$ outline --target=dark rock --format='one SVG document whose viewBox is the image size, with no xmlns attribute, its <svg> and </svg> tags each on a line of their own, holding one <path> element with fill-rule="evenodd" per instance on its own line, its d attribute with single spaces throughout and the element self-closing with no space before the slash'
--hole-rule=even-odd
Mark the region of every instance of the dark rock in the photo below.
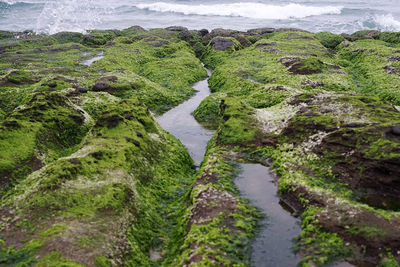
<svg viewBox="0 0 400 267">
<path fill-rule="evenodd" d="M 185 27 L 179 26 L 169 26 L 171 27 L 167 27 L 166 30 L 177 32 L 180 32 L 187 31 L 189 30 Z"/>
<path fill-rule="evenodd" d="M 236 35 L 235 38 L 242 46 L 247 47 L 251 45 L 251 42 L 244 37 L 240 35 Z"/>
<path fill-rule="evenodd" d="M 235 46 L 235 42 L 230 39 L 224 38 L 215 38 L 211 41 L 210 45 L 214 50 L 219 51 L 223 51 L 229 49 L 230 49 Z"/>
<path fill-rule="evenodd" d="M 206 29 L 201 29 L 199 32 L 202 37 L 203 37 L 208 34 L 209 34 L 209 31 Z"/>
<path fill-rule="evenodd" d="M 73 121 L 79 125 L 82 125 L 84 122 L 84 118 L 82 116 L 74 115 L 69 115 L 69 116 Z"/>
<path fill-rule="evenodd" d="M 107 82 L 100 81 L 102 82 L 98 82 L 93 86 L 92 90 L 98 92 L 101 91 L 108 91 L 112 88 L 111 87 Z"/>
<path fill-rule="evenodd" d="M 20 126 L 18 122 L 13 120 L 9 121 L 7 121 L 7 120 L 3 122 L 2 125 L 8 128 L 16 129 L 20 128 Z"/>
<path fill-rule="evenodd" d="M 395 125 L 397 126 L 392 126 L 391 131 L 391 133 L 395 135 L 400 136 L 400 125 Z"/>
<path fill-rule="evenodd" d="M 311 111 L 303 115 L 309 117 L 319 116 L 319 115 Z"/>
<path fill-rule="evenodd" d="M 307 110 L 307 108 L 303 106 L 299 109 L 300 114 L 301 113 L 305 113 Z"/>
<path fill-rule="evenodd" d="M 103 153 L 102 151 L 99 151 L 92 153 L 89 155 L 98 160 L 99 160 L 103 158 Z"/>
<path fill-rule="evenodd" d="M 275 32 L 275 29 L 273 28 L 259 28 L 255 29 L 251 29 L 246 32 L 253 34 L 262 35 Z"/>
<path fill-rule="evenodd" d="M 239 33 L 239 31 L 226 29 L 218 28 L 217 29 L 213 29 L 209 34 L 211 38 L 218 37 L 235 37 L 233 36 Z"/>
<path fill-rule="evenodd" d="M 325 83 L 323 82 L 316 82 L 309 80 L 302 82 L 301 85 L 306 86 L 310 86 L 314 88 L 316 87 L 320 87 L 325 85 Z"/>
<path fill-rule="evenodd" d="M 117 126 L 122 120 L 122 118 L 116 115 L 112 115 L 114 116 L 107 117 L 105 120 L 105 121 L 107 128 L 113 128 Z"/>
<path fill-rule="evenodd" d="M 131 114 L 133 113 L 127 112 L 124 114 L 124 118 L 128 120 L 133 120 L 131 119 L 135 117 Z"/>
<path fill-rule="evenodd" d="M 376 30 L 373 30 L 371 31 L 367 34 L 370 38 L 371 37 L 378 35 L 380 32 Z"/>
<path fill-rule="evenodd" d="M 141 145 L 139 141 L 133 139 L 128 137 L 124 137 L 128 142 L 133 143 L 136 147 L 140 147 L 140 145 Z"/>
<path fill-rule="evenodd" d="M 400 73 L 400 68 L 398 67 L 393 67 L 389 65 L 385 65 L 383 68 L 386 72 L 388 74 L 393 74 Z"/>
<path fill-rule="evenodd" d="M 350 123 L 348 124 L 342 125 L 343 128 L 359 128 L 365 126 L 364 124 L 358 123 Z"/>
<path fill-rule="evenodd" d="M 391 61 L 400 61 L 400 56 L 391 56 L 393 57 L 389 57 L 388 60 Z"/>
<path fill-rule="evenodd" d="M 81 165 L 81 161 L 79 159 L 73 158 L 68 161 L 71 163 L 77 165 Z"/>
<path fill-rule="evenodd" d="M 71 92 L 65 96 L 70 97 L 77 96 L 81 94 L 89 92 L 88 91 L 88 90 L 82 87 L 75 87 L 75 90 L 72 92 Z"/>
<path fill-rule="evenodd" d="M 76 87 L 75 89 L 75 93 L 82 94 L 82 93 L 86 93 L 89 91 L 85 88 L 81 87 Z"/>
<path fill-rule="evenodd" d="M 296 28 L 279 28 L 274 30 L 276 31 L 274 32 L 300 32 L 309 33 L 309 31 L 304 30 Z"/>
<path fill-rule="evenodd" d="M 225 121 L 229 120 L 231 116 L 227 114 L 223 116 L 223 120 Z"/>
<path fill-rule="evenodd" d="M 132 140 L 132 142 L 136 147 L 140 147 L 140 145 L 141 145 L 139 141 L 135 140 Z"/>
<path fill-rule="evenodd" d="M 274 42 L 270 43 L 260 43 L 256 45 L 256 48 L 262 48 L 272 46 L 276 46 L 276 43 Z"/>
<path fill-rule="evenodd" d="M 153 47 L 161 47 L 165 45 L 168 45 L 169 43 L 168 41 L 164 40 L 159 40 L 157 41 L 149 42 L 148 45 L 151 45 Z"/>
<path fill-rule="evenodd" d="M 57 83 L 56 82 L 52 82 L 47 84 L 50 88 L 54 88 L 57 87 Z"/>
<path fill-rule="evenodd" d="M 143 134 L 140 132 L 136 132 L 136 134 L 138 137 L 143 138 Z"/>
<path fill-rule="evenodd" d="M 279 63 L 280 62 L 287 67 L 288 67 L 298 62 L 299 60 L 299 58 L 295 57 L 283 57 L 279 59 Z"/>
<path fill-rule="evenodd" d="M 114 83 L 118 81 L 118 77 L 113 75 L 111 75 L 102 77 L 96 81 L 100 82 L 110 82 Z"/>
</svg>

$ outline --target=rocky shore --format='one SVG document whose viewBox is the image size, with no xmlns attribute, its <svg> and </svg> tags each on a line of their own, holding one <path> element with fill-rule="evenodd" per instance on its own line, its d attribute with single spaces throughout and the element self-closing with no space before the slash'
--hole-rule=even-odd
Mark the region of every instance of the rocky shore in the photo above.
<svg viewBox="0 0 400 267">
<path fill-rule="evenodd" d="M 257 233 L 260 212 L 241 196 L 233 181 L 236 174 L 235 162 L 256 162 L 270 167 L 275 172 L 281 199 L 302 218 L 302 233 L 294 239 L 294 247 L 301 257 L 300 266 L 321 266 L 344 260 L 356 266 L 398 266 L 400 259 L 400 33 L 363 31 L 352 34 L 312 33 L 296 29 L 256 29 L 245 32 L 221 29 L 196 31 L 180 27 L 148 30 L 136 26 L 123 30 L 93 30 L 86 34 L 63 32 L 48 36 L 28 32 L 0 32 L 0 266 L 250 266 L 251 241 Z M 182 143 L 160 127 L 155 118 L 188 99 L 195 93 L 192 84 L 208 76 L 201 63 L 213 70 L 209 83 L 212 92 L 193 113 L 196 120 L 216 129 L 201 166 L 197 169 Z"/>
</svg>

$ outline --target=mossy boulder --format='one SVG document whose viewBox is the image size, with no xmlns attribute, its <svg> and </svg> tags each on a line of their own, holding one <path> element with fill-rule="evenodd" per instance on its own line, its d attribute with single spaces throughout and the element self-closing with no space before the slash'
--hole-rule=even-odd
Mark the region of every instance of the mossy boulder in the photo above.
<svg viewBox="0 0 400 267">
<path fill-rule="evenodd" d="M 321 32 L 317 34 L 316 33 L 316 37 L 321 43 L 321 44 L 330 49 L 335 49 L 341 42 L 345 40 L 345 39 L 343 36 L 327 32 Z"/>
<path fill-rule="evenodd" d="M 72 32 L 60 32 L 53 35 L 51 36 L 55 39 L 61 44 L 66 43 L 81 43 L 83 40 L 84 35 L 82 33 Z"/>
</svg>

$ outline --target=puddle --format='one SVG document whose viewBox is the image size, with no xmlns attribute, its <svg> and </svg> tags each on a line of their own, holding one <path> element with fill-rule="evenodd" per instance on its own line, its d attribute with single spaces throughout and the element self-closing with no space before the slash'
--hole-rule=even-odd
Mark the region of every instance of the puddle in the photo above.
<svg viewBox="0 0 400 267">
<path fill-rule="evenodd" d="M 241 174 L 235 179 L 235 183 L 240 190 L 242 196 L 250 200 L 252 204 L 258 207 L 268 217 L 261 222 L 262 226 L 253 243 L 251 257 L 252 263 L 255 267 L 296 266 L 300 259 L 300 256 L 294 254 L 292 250 L 293 244 L 292 238 L 301 233 L 300 220 L 294 217 L 287 210 L 287 206 L 282 206 L 279 196 L 277 195 L 278 189 L 274 182 L 274 178 L 267 167 L 257 164 L 240 164 Z"/>
<path fill-rule="evenodd" d="M 104 58 L 104 53 L 102 50 L 98 55 L 92 58 L 85 60 L 80 63 L 83 65 L 90 66 L 95 62 L 103 58 Z M 84 52 L 81 54 L 85 56 L 88 54 L 84 54 L 89 52 Z"/>
<path fill-rule="evenodd" d="M 215 132 L 214 130 L 205 128 L 194 119 L 192 113 L 199 105 L 203 99 L 210 95 L 210 90 L 208 86 L 208 80 L 206 79 L 193 85 L 193 88 L 198 92 L 192 98 L 157 118 L 159 124 L 166 130 L 179 139 L 188 150 L 196 165 L 199 166 L 202 161 L 209 141 Z M 208 76 L 212 73 L 208 70 L 207 70 Z"/>
</svg>

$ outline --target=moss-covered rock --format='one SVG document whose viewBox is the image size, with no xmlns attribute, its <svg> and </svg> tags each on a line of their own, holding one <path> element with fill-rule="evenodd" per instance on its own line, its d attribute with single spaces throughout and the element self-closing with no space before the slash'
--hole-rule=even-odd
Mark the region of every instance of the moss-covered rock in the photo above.
<svg viewBox="0 0 400 267">
<path fill-rule="evenodd" d="M 303 213 L 302 233 L 296 241 L 304 258 L 299 264 L 306 266 L 310 264 L 324 265 L 339 258 L 351 257 L 377 264 L 381 261 L 379 251 L 395 251 L 398 244 L 398 201 L 399 141 L 397 131 L 400 117 L 396 99 L 397 89 L 397 50 L 393 41 L 389 44 L 378 40 L 379 32 L 361 32 L 353 35 L 352 43 L 344 41 L 344 37 L 327 33 L 314 34 L 294 31 L 275 32 L 269 36 L 260 39 L 250 47 L 231 52 L 215 52 L 209 59 L 215 69 L 209 81 L 213 94 L 203 101 L 195 114 L 202 121 L 205 114 L 218 114 L 219 128 L 216 139 L 218 145 L 226 148 L 232 145 L 242 146 L 241 150 L 251 158 L 263 162 L 268 156 L 274 160 L 273 167 L 280 177 L 279 189 L 285 202 Z M 218 53 L 218 60 L 213 60 Z"/>
<path fill-rule="evenodd" d="M 121 264 L 126 253 L 133 255 L 128 261 L 149 265 L 150 260 L 147 256 L 147 250 L 154 240 L 161 237 L 157 229 L 161 227 L 162 206 L 167 205 L 169 199 L 174 199 L 174 195 L 192 174 L 192 161 L 183 147 L 171 136 L 158 127 L 145 106 L 133 99 L 112 103 L 103 111 L 83 145 L 73 154 L 55 161 L 29 176 L 12 190 L 2 203 L 2 229 L 3 247 L 13 245 L 19 247 L 30 240 L 23 234 L 28 226 L 32 237 L 39 236 L 41 243 L 33 255 L 47 255 L 42 261 L 50 257 L 50 252 L 55 250 L 64 257 L 88 265 L 93 265 L 101 255 L 105 255 L 115 264 Z M 54 224 L 62 224 L 61 230 L 54 231 Z M 17 251 L 7 256 L 6 261 L 22 251 Z M 143 162 L 149 162 L 152 166 L 144 166 Z M 150 217 L 142 215 L 150 213 L 154 214 Z M 129 230 L 134 221 L 134 230 Z M 141 234 L 146 233 L 145 240 Z M 110 246 L 102 246 L 105 242 Z M 161 198 L 166 202 L 160 203 Z"/>
<path fill-rule="evenodd" d="M 343 36 L 327 32 L 321 32 L 317 34 L 316 33 L 316 37 L 321 43 L 321 44 L 328 48 L 333 49 L 335 49 L 341 42 L 345 40 L 345 39 Z"/>
</svg>

